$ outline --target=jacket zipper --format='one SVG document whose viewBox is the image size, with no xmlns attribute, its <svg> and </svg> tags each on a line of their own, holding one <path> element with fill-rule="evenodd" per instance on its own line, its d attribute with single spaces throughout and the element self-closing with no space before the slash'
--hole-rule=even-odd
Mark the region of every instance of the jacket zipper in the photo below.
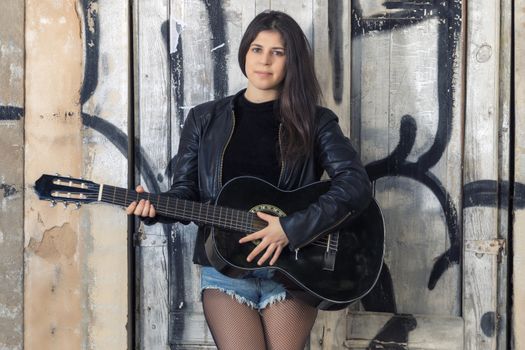
<svg viewBox="0 0 525 350">
<path fill-rule="evenodd" d="M 278 136 L 279 146 L 279 154 L 281 158 L 281 168 L 279 177 L 277 185 L 278 188 L 281 183 L 282 177 L 284 173 L 285 165 L 284 159 L 282 155 L 282 148 L 281 137 L 282 131 L 281 133 L 282 127 L 282 123 L 280 123 L 279 126 Z"/>
<path fill-rule="evenodd" d="M 219 189 L 223 186 L 222 182 L 223 166 L 224 157 L 226 149 L 228 145 L 231 140 L 234 130 L 235 126 L 235 113 L 233 109 L 232 110 L 232 126 L 229 137 L 223 148 L 221 156 L 221 161 L 219 169 Z"/>
<path fill-rule="evenodd" d="M 311 239 L 305 243 L 301 245 L 295 249 L 296 255 L 297 258 L 297 254 L 298 250 L 308 245 L 336 227 L 346 220 L 352 215 L 355 213 L 352 209 L 348 214 L 347 214 L 341 219 L 333 225 L 320 233 L 316 235 Z"/>
</svg>

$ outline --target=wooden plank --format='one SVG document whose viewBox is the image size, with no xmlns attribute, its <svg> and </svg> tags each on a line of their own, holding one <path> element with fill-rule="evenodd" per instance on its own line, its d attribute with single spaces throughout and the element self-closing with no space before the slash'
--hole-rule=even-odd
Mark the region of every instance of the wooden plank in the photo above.
<svg viewBox="0 0 525 350">
<path fill-rule="evenodd" d="M 451 246 L 451 228 L 457 242 L 457 210 L 461 196 L 461 182 L 455 174 L 461 163 L 461 126 L 459 101 L 460 81 L 444 81 L 448 86 L 438 84 L 440 77 L 460 74 L 457 68 L 450 73 L 440 61 L 444 56 L 449 67 L 458 61 L 460 43 L 457 38 L 440 41 L 440 29 L 443 23 L 455 26 L 459 19 L 449 18 L 439 19 L 434 16 L 425 17 L 423 11 L 414 14 L 407 12 L 403 23 L 383 12 L 363 12 L 358 21 L 356 44 L 360 51 L 353 50 L 353 58 L 361 62 L 352 73 L 352 88 L 359 107 L 353 111 L 353 117 L 360 121 L 360 146 L 362 158 L 375 182 L 375 193 L 384 214 L 387 229 L 385 259 L 393 280 L 393 297 L 398 312 L 423 314 L 460 315 L 460 279 L 458 265 L 451 265 L 431 283 L 432 270 L 436 268 L 436 259 L 446 254 Z M 449 220 L 456 220 L 456 225 L 451 225 Z M 449 47 L 455 47 L 457 51 L 450 51 Z M 456 262 L 460 259 L 456 252 Z"/>
<path fill-rule="evenodd" d="M 313 2 L 312 12 L 313 16 L 311 45 L 313 50 L 315 66 L 323 97 L 322 104 L 332 110 L 339 118 L 339 123 L 345 135 L 350 136 L 350 97 L 351 93 L 350 82 L 351 54 L 351 28 L 350 23 L 351 3 L 347 1 L 333 1 L 329 2 L 317 0 Z M 346 327 L 347 309 L 339 311 L 319 312 L 310 337 L 310 349 L 330 349 L 341 348 L 345 337 Z M 294 16 L 294 12 L 289 12 Z"/>
<path fill-rule="evenodd" d="M 480 1 L 475 4 L 468 2 L 469 20 L 467 24 L 467 69 L 466 74 L 467 86 L 466 99 L 464 169 L 463 179 L 466 186 L 476 187 L 482 181 L 498 182 L 498 137 L 499 127 L 498 123 L 499 99 L 498 89 L 499 85 L 499 56 L 500 6 L 498 2 L 488 1 Z M 464 272 L 463 313 L 465 321 L 465 349 L 496 349 L 496 339 L 495 335 L 497 308 L 497 255 L 476 253 L 467 249 L 464 252 Z M 497 238 L 498 226 L 498 215 L 497 208 L 475 203 L 479 206 L 466 207 L 463 211 L 463 220 L 465 247 L 469 247 L 469 241 L 490 241 Z M 488 202 L 498 203 L 498 193 L 486 194 Z"/>
<path fill-rule="evenodd" d="M 123 187 L 127 187 L 127 159 L 126 148 L 119 136 L 127 134 L 129 96 L 129 23 L 128 2 L 121 0 L 108 2 L 82 2 L 83 34 L 85 56 L 83 64 L 84 74 L 83 88 L 81 94 L 82 110 L 84 118 L 90 120 L 89 127 L 82 130 L 82 161 L 83 177 L 102 183 Z M 127 347 L 128 300 L 127 259 L 127 219 L 125 213 L 120 208 L 108 206 L 86 206 L 81 210 L 82 220 L 81 232 L 86 244 L 82 248 L 85 257 L 84 268 L 86 317 L 84 322 L 88 336 L 89 347 L 104 349 L 123 349 Z M 100 129 L 96 123 L 106 123 L 105 130 Z"/>
<path fill-rule="evenodd" d="M 512 224 L 513 238 L 513 274 L 512 279 L 513 285 L 512 298 L 513 302 L 512 321 L 512 339 L 513 349 L 525 349 L 525 281 L 523 277 L 525 273 L 525 236 L 521 233 L 525 232 L 525 121 L 523 117 L 525 113 L 525 0 L 517 0 L 514 6 L 514 83 L 514 101 L 510 101 L 515 105 L 514 120 L 514 140 L 515 144 L 514 151 L 514 174 L 515 184 L 513 196 L 514 220 Z"/>
<path fill-rule="evenodd" d="M 347 329 L 347 338 L 344 342 L 344 348 L 357 350 L 375 348 L 387 348 L 425 350 L 463 350 L 463 321 L 461 317 L 426 315 L 397 315 L 385 313 L 353 312 L 349 315 Z M 400 335 L 405 331 L 404 327 L 409 328 L 408 342 L 398 341 Z M 384 341 L 377 341 L 376 335 L 383 333 Z"/>
<path fill-rule="evenodd" d="M 133 4 L 134 10 L 135 73 L 136 87 L 135 96 L 136 100 L 135 131 L 138 141 L 135 145 L 140 156 L 135 159 L 137 166 L 136 179 L 150 192 L 161 192 L 169 189 L 169 179 L 165 176 L 168 163 L 171 157 L 170 148 L 170 100 L 171 102 L 168 22 L 169 16 L 169 1 L 152 1 L 136 0 Z M 168 261 L 166 229 L 163 225 L 145 226 L 140 235 L 140 250 L 137 256 L 137 274 L 139 281 L 137 300 L 139 306 L 137 330 L 138 349 L 168 349 L 169 320 Z"/>
<path fill-rule="evenodd" d="M 83 57 L 81 23 L 77 9 L 77 2 L 72 0 L 59 2 L 49 0 L 41 1 L 27 0 L 25 22 L 26 53 L 25 98 L 25 158 L 24 186 L 29 189 L 43 172 L 57 172 L 80 177 L 82 168 L 81 120 L 79 101 L 79 93 L 82 81 L 82 61 Z M 79 234 L 80 216 L 78 211 L 50 208 L 49 204 L 38 200 L 33 191 L 26 191 L 24 210 L 25 245 L 24 308 L 24 349 L 79 349 L 88 341 L 84 326 L 87 284 L 82 275 L 85 258 L 82 250 L 88 242 Z"/>
<path fill-rule="evenodd" d="M 511 63 L 512 47 L 512 17 L 513 5 L 511 0 L 501 1 L 500 51 L 499 98 L 499 149 L 498 153 L 499 163 L 499 178 L 502 183 L 502 192 L 500 195 L 501 202 L 506 204 L 500 206 L 498 212 L 498 237 L 509 242 L 509 232 L 512 228 L 512 223 L 509 219 L 509 206 L 511 202 L 510 181 L 511 177 L 510 170 L 510 165 L 514 161 L 511 158 L 513 144 L 511 144 L 512 133 L 511 122 L 511 95 L 512 67 Z M 509 281 L 509 257 L 506 252 L 508 243 L 499 258 L 497 291 L 498 295 L 497 303 L 498 315 L 500 320 L 510 320 L 508 312 L 509 295 L 508 291 Z M 508 332 L 511 327 L 511 322 L 506 321 L 504 322 L 498 322 L 496 340 L 498 350 L 507 350 L 509 342 Z"/>
<path fill-rule="evenodd" d="M 170 27 L 170 38 L 179 35 L 178 42 L 173 41 L 169 44 L 171 53 L 181 50 L 177 55 L 178 61 L 176 66 L 181 72 L 182 80 L 172 80 L 172 90 L 180 94 L 180 98 L 172 100 L 171 118 L 172 122 L 170 147 L 173 157 L 177 153 L 181 129 L 188 112 L 194 106 L 214 98 L 216 85 L 228 85 L 226 81 L 219 81 L 215 74 L 226 77 L 226 72 L 217 68 L 215 59 L 225 58 L 226 67 L 230 66 L 225 56 L 230 48 L 229 38 L 220 36 L 226 32 L 221 19 L 223 6 L 215 2 L 204 3 L 196 0 L 172 1 L 170 3 L 170 22 L 177 25 Z M 214 344 L 204 319 L 200 299 L 200 271 L 198 266 L 192 263 L 192 259 L 197 228 L 193 224 L 185 226 L 178 223 L 173 229 L 170 237 L 175 250 L 170 252 L 173 263 L 170 280 L 170 292 L 172 296 L 172 303 L 170 311 L 170 343 L 183 348 L 200 347 L 206 345 L 210 346 Z M 216 36 L 214 41 L 212 27 L 216 28 Z M 217 17 L 210 16 L 213 12 Z"/>
<path fill-rule="evenodd" d="M 227 94 L 232 94 L 246 86 L 246 79 L 242 74 L 238 65 L 237 52 L 241 37 L 248 24 L 255 15 L 255 1 L 241 2 L 234 1 L 222 3 L 212 2 L 203 7 L 202 2 L 190 1 L 172 1 L 171 6 L 170 22 L 177 24 L 171 27 L 171 37 L 178 37 L 181 42 L 170 42 L 171 57 L 179 60 L 171 65 L 183 70 L 183 80 L 173 80 L 173 90 L 182 91 L 182 95 L 172 101 L 171 117 L 173 126 L 171 131 L 173 155 L 177 150 L 180 131 L 185 116 L 191 107 L 211 99 L 219 93 L 214 88 L 219 85 L 227 87 Z M 183 267 L 178 270 L 183 276 L 183 282 L 170 286 L 184 297 L 179 297 L 172 309 L 171 328 L 173 330 L 171 342 L 183 347 L 213 346 L 213 340 L 205 322 L 200 301 L 199 267 L 191 263 L 193 252 L 196 229 L 194 225 L 185 226 L 177 225 L 172 236 L 177 245 L 177 252 L 182 258 L 178 260 Z M 222 62 L 226 63 L 224 71 L 217 68 Z M 182 59 L 178 55 L 177 50 L 182 50 Z M 220 79 L 225 79 L 227 84 L 221 84 Z"/>
<path fill-rule="evenodd" d="M 24 0 L 6 2 L 0 14 L 0 87 L 0 123 L 0 169 L 0 245 L 0 273 L 2 280 L 0 287 L 0 349 L 23 349 L 23 247 L 24 243 L 23 218 L 23 171 L 24 161 L 23 156 L 24 130 L 23 126 L 24 104 Z"/>
<path fill-rule="evenodd" d="M 270 9 L 284 12 L 292 16 L 302 29 L 313 47 L 313 41 L 314 35 L 313 31 L 314 21 L 314 0 L 304 0 L 296 1 L 292 2 L 284 0 L 270 0 Z"/>
</svg>

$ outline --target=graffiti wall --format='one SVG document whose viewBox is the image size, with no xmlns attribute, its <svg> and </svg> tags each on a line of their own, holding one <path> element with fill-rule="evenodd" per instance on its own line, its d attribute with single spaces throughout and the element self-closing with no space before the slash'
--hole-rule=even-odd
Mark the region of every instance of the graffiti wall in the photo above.
<svg viewBox="0 0 525 350">
<path fill-rule="evenodd" d="M 508 276 L 522 265 L 520 248 L 515 248 L 514 263 L 508 264 L 510 231 L 518 242 L 524 196 L 519 135 L 523 126 L 512 115 L 510 39 L 511 3 L 482 1 L 475 5 L 458 0 L 438 1 L 294 1 L 144 0 L 103 2 L 95 0 L 43 1 L 25 0 L 0 13 L 0 81 L 10 89 L 0 89 L 0 145 L 13 151 L 1 156 L 3 170 L 0 174 L 0 246 L 2 271 L 9 283 L 0 287 L 0 347 L 11 349 L 26 348 L 125 348 L 134 341 L 139 349 L 200 348 L 213 345 L 200 305 L 199 268 L 191 263 L 195 225 L 129 225 L 121 209 L 108 206 L 53 208 L 38 199 L 31 187 L 42 173 L 62 173 L 123 187 L 143 184 L 151 193 L 168 190 L 181 130 L 189 110 L 197 104 L 237 92 L 247 84 L 237 64 L 237 48 L 244 30 L 256 14 L 269 8 L 288 12 L 301 24 L 312 45 L 325 104 L 338 114 L 341 126 L 360 153 L 374 187 L 374 194 L 383 211 L 386 227 L 386 255 L 378 285 L 358 303 L 340 312 L 321 312 L 310 338 L 309 349 L 349 348 L 353 349 L 408 348 L 425 343 L 429 349 L 507 349 Z M 127 244 L 135 245 L 134 277 L 127 268 Z M 135 291 L 135 314 L 128 312 L 129 291 Z M 18 18 L 23 27 L 4 26 Z M 512 313 L 515 326 L 520 324 L 519 312 Z"/>
</svg>

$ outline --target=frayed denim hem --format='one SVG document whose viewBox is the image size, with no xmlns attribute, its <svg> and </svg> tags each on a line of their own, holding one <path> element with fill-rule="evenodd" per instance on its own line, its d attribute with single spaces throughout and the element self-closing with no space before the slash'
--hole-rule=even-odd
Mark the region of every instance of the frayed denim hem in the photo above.
<svg viewBox="0 0 525 350">
<path fill-rule="evenodd" d="M 201 301 L 202 299 L 202 292 L 207 289 L 213 289 L 218 290 L 230 296 L 240 303 L 248 306 L 252 309 L 257 309 L 257 305 L 253 302 L 241 296 L 240 296 L 233 291 L 232 290 L 228 290 L 224 288 L 216 286 L 207 286 L 201 289 Z"/>
<path fill-rule="evenodd" d="M 287 297 L 287 293 L 285 292 L 283 292 L 268 298 L 260 303 L 260 310 L 279 302 L 284 301 Z"/>
<path fill-rule="evenodd" d="M 263 301 L 258 305 L 252 301 L 235 293 L 234 291 L 226 289 L 221 287 L 210 285 L 202 288 L 201 293 L 201 302 L 202 300 L 202 294 L 204 290 L 209 289 L 213 289 L 218 290 L 228 295 L 234 299 L 238 302 L 249 307 L 254 310 L 261 310 L 278 302 L 284 301 L 287 297 L 287 293 L 283 292 L 273 296 Z"/>
</svg>

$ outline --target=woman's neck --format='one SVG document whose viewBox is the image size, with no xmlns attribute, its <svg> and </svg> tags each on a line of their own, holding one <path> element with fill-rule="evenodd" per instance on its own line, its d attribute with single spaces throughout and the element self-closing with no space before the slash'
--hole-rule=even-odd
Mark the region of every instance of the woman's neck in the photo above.
<svg viewBox="0 0 525 350">
<path fill-rule="evenodd" d="M 254 87 L 250 85 L 249 84 L 244 94 L 245 98 L 250 102 L 255 103 L 261 103 L 275 100 L 278 98 L 279 94 L 278 90 L 261 90 Z"/>
</svg>

